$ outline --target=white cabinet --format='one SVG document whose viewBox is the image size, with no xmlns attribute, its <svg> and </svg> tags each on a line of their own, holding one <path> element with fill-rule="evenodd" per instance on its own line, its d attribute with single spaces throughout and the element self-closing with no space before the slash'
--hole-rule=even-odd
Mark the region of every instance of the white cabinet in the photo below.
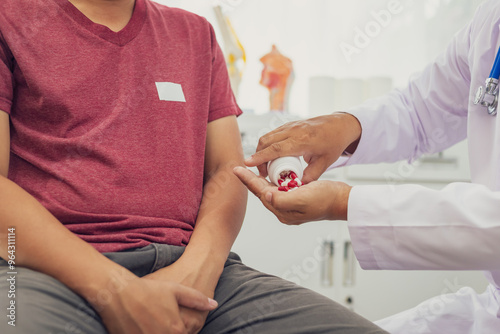
<svg viewBox="0 0 500 334">
<path fill-rule="evenodd" d="M 481 271 L 393 271 L 363 270 L 355 260 L 355 278 L 352 286 L 344 286 L 342 281 L 338 282 L 341 286 L 337 289 L 338 293 L 331 297 L 371 320 L 377 320 L 410 308 L 431 297 L 443 294 L 456 292 L 464 286 L 470 286 L 480 293 L 485 290 L 487 282 Z M 339 237 L 343 242 L 348 242 L 349 238 L 346 224 L 342 222 Z M 344 275 L 344 271 L 348 268 L 339 267 L 342 263 L 344 253 L 338 255 L 338 276 Z"/>
</svg>

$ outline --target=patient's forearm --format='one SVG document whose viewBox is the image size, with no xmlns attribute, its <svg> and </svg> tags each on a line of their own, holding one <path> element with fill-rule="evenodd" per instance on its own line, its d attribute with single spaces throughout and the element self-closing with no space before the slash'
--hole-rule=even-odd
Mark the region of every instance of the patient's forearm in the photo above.
<svg viewBox="0 0 500 334">
<path fill-rule="evenodd" d="M 247 191 L 232 173 L 233 164 L 229 164 L 223 168 L 219 169 L 206 183 L 204 189 L 204 194 L 195 229 L 183 255 L 175 264 L 160 270 L 154 274 L 168 280 L 175 280 L 183 284 L 194 288 L 212 297 L 221 274 L 229 252 L 242 224 L 246 207 Z"/>
<path fill-rule="evenodd" d="M 205 155 L 204 184 L 203 195 L 194 231 L 184 253 L 179 260 L 172 265 L 155 274 L 166 279 L 171 279 L 204 292 L 207 296 L 212 296 L 224 267 L 229 252 L 238 234 L 242 224 L 246 207 L 247 193 L 246 189 L 233 172 L 234 167 L 244 165 L 243 152 L 241 145 L 239 132 L 235 115 L 219 119 L 209 123 L 207 129 L 207 139 Z"/>
<path fill-rule="evenodd" d="M 196 256 L 206 254 L 209 259 L 216 260 L 223 265 L 232 246 L 241 228 L 246 208 L 247 195 L 247 191 L 238 179 L 233 175 L 232 170 L 236 165 L 228 163 L 217 170 L 207 182 L 204 188 L 204 194 L 195 229 L 186 250 L 187 255 L 191 252 L 203 253 Z"/>
<path fill-rule="evenodd" d="M 7 261 L 15 255 L 15 266 L 25 267 L 51 275 L 91 302 L 95 299 L 98 292 L 113 280 L 114 275 L 129 278 L 134 275 L 122 267 L 109 260 L 88 244 L 69 231 L 34 198 L 16 184 L 0 175 L 0 256 Z M 9 240 L 11 245 L 15 245 L 15 249 L 10 247 L 11 253 L 8 252 L 8 237 L 9 228 L 13 229 Z"/>
</svg>

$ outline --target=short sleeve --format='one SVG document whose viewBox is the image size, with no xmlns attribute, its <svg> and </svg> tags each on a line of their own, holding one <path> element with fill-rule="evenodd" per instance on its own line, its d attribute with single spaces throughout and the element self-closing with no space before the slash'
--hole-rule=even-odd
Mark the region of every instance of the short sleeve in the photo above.
<svg viewBox="0 0 500 334">
<path fill-rule="evenodd" d="M 236 100 L 232 91 L 225 59 L 221 49 L 216 40 L 214 31 L 211 25 L 210 29 L 212 41 L 212 53 L 213 57 L 212 62 L 212 70 L 210 98 L 209 122 L 228 116 L 234 115 L 238 116 L 243 113 L 237 104 Z"/>
<path fill-rule="evenodd" d="M 12 71 L 13 63 L 13 57 L 0 31 L 0 110 L 4 111 L 10 114 L 12 105 L 14 85 L 14 80 Z"/>
</svg>

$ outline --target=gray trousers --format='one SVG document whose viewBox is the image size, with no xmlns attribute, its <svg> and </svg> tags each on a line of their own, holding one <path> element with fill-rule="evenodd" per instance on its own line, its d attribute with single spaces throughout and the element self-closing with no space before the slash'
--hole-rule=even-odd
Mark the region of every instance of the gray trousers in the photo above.
<svg viewBox="0 0 500 334">
<path fill-rule="evenodd" d="M 268 333 L 276 334 L 315 333 L 377 334 L 385 332 L 370 322 L 321 295 L 279 278 L 262 273 L 244 265 L 236 254 L 231 253 L 227 261 L 215 292 L 215 298 L 220 306 L 210 313 L 201 334 L 235 333 L 239 334 Z M 9 270 L 5 261 L 1 260 L 0 265 L 0 333 L 5 334 L 105 334 L 106 332 L 97 313 L 83 299 L 57 280 L 44 274 L 24 268 L 17 268 L 15 287 L 15 328 L 8 324 L 10 300 L 8 296 L 11 286 L 8 274 Z M 108 258 L 125 267 L 140 277 L 172 264 L 182 255 L 184 248 L 168 245 L 153 244 L 137 250 L 104 254 Z"/>
</svg>

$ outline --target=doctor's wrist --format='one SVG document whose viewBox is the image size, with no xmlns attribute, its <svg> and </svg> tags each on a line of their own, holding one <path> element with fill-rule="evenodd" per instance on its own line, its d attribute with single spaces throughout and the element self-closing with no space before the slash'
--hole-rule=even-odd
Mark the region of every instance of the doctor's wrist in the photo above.
<svg viewBox="0 0 500 334">
<path fill-rule="evenodd" d="M 347 144 L 343 154 L 348 155 L 352 155 L 356 150 L 360 140 L 362 131 L 361 125 L 359 121 L 356 117 L 351 114 L 344 112 L 338 112 L 333 115 L 338 115 L 342 120 L 343 126 L 342 124 L 342 129 L 344 129 L 343 137 L 346 139 Z"/>
<path fill-rule="evenodd" d="M 330 215 L 329 220 L 339 220 L 346 221 L 348 216 L 348 206 L 349 198 L 352 187 L 344 183 L 340 182 L 332 182 L 332 186 L 333 196 L 328 198 L 331 200 L 330 211 Z"/>
</svg>

